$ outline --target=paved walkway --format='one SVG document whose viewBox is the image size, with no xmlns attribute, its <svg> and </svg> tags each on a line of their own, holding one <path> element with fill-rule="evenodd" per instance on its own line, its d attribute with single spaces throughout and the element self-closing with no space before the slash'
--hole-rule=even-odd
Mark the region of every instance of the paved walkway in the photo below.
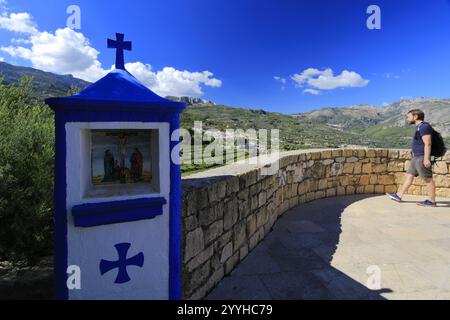
<svg viewBox="0 0 450 320">
<path fill-rule="evenodd" d="M 424 197 L 405 196 L 405 203 L 396 203 L 383 195 L 356 195 L 352 196 L 322 199 L 301 205 L 286 212 L 275 224 L 272 231 L 209 295 L 206 299 L 450 299 L 450 199 L 442 199 L 437 208 L 423 208 L 414 203 Z M 368 290 L 367 283 L 370 287 L 378 290 Z"/>
</svg>

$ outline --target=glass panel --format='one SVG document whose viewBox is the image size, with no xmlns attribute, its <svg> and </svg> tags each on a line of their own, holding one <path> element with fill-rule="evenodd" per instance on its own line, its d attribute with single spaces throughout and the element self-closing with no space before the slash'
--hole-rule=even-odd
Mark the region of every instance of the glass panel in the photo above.
<svg viewBox="0 0 450 320">
<path fill-rule="evenodd" d="M 94 186 L 99 185 L 122 184 L 151 183 L 152 178 L 151 169 L 151 130 L 91 130 L 91 161 L 92 183 Z"/>
</svg>

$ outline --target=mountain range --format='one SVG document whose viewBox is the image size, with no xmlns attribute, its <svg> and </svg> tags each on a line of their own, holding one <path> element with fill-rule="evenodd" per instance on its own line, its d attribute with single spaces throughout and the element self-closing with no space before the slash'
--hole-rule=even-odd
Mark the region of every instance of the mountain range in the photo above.
<svg viewBox="0 0 450 320">
<path fill-rule="evenodd" d="M 169 99 L 187 102 L 189 105 L 181 116 L 181 127 L 191 130 L 195 121 L 203 121 L 203 130 L 214 129 L 222 130 L 229 129 L 280 129 L 280 144 L 283 149 L 313 148 L 320 147 L 336 147 L 354 145 L 361 145 L 373 147 L 409 147 L 413 130 L 405 121 L 405 114 L 412 109 L 419 108 L 425 111 L 427 121 L 431 123 L 436 130 L 440 131 L 450 144 L 450 99 L 424 98 L 406 99 L 384 106 L 379 106 L 363 104 L 346 107 L 330 107 L 290 115 L 255 109 L 233 107 L 217 104 L 211 101 L 192 97 L 178 97 L 168 96 Z M 15 66 L 4 62 L 0 62 L 0 77 L 5 84 L 18 82 L 24 76 L 33 77 L 33 89 L 36 96 L 40 100 L 52 96 L 64 96 L 72 92 L 86 88 L 90 83 L 69 75 L 59 75 L 28 67 Z"/>
<path fill-rule="evenodd" d="M 24 77 L 33 77 L 33 88 L 37 96 L 44 99 L 53 96 L 65 96 L 73 88 L 77 88 L 82 89 L 88 86 L 90 83 L 80 79 L 76 78 L 71 75 L 59 75 L 29 67 L 17 66 L 9 64 L 4 62 L 0 62 L 0 78 L 3 78 L 3 84 L 15 83 Z"/>
<path fill-rule="evenodd" d="M 381 140 L 391 139 L 386 145 L 399 146 L 408 146 L 410 142 L 412 131 L 411 126 L 406 123 L 406 115 L 409 110 L 416 109 L 420 109 L 424 111 L 425 115 L 425 121 L 429 122 L 446 140 L 450 142 L 450 99 L 426 98 L 404 99 L 385 106 L 363 105 L 357 105 L 346 107 L 325 108 L 292 115 L 298 119 L 306 119 L 334 127 L 346 132 L 350 132 L 362 134 L 374 139 Z"/>
</svg>

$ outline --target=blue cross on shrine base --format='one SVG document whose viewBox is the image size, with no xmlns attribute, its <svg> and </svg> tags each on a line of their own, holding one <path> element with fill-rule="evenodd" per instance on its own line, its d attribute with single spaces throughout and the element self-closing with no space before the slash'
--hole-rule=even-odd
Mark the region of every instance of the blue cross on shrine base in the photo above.
<svg viewBox="0 0 450 320">
<path fill-rule="evenodd" d="M 116 50 L 116 60 L 115 65 L 116 69 L 125 69 L 124 64 L 124 55 L 123 50 L 126 50 L 131 51 L 132 49 L 132 42 L 130 41 L 124 41 L 124 34 L 120 33 L 116 33 L 116 40 L 108 39 L 107 40 L 107 47 L 110 48 L 115 48 Z"/>
<path fill-rule="evenodd" d="M 118 253 L 118 261 L 110 261 L 102 259 L 100 262 L 100 271 L 101 275 L 106 273 L 113 269 L 118 268 L 118 272 L 116 278 L 115 283 L 123 283 L 127 282 L 131 280 L 127 272 L 127 266 L 132 265 L 142 267 L 144 263 L 144 256 L 142 252 L 139 253 L 132 257 L 127 259 L 127 253 L 131 245 L 130 243 L 119 243 L 115 245 L 115 247 Z"/>
</svg>

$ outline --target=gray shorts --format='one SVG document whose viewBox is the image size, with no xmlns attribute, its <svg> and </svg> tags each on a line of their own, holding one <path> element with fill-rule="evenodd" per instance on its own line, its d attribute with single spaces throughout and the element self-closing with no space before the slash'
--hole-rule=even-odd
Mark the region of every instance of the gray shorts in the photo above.
<svg viewBox="0 0 450 320">
<path fill-rule="evenodd" d="M 424 156 L 416 156 L 412 158 L 409 168 L 408 168 L 407 172 L 415 177 L 419 176 L 424 179 L 428 179 L 432 178 L 432 167 L 426 168 L 423 163 L 424 159 Z"/>
</svg>

